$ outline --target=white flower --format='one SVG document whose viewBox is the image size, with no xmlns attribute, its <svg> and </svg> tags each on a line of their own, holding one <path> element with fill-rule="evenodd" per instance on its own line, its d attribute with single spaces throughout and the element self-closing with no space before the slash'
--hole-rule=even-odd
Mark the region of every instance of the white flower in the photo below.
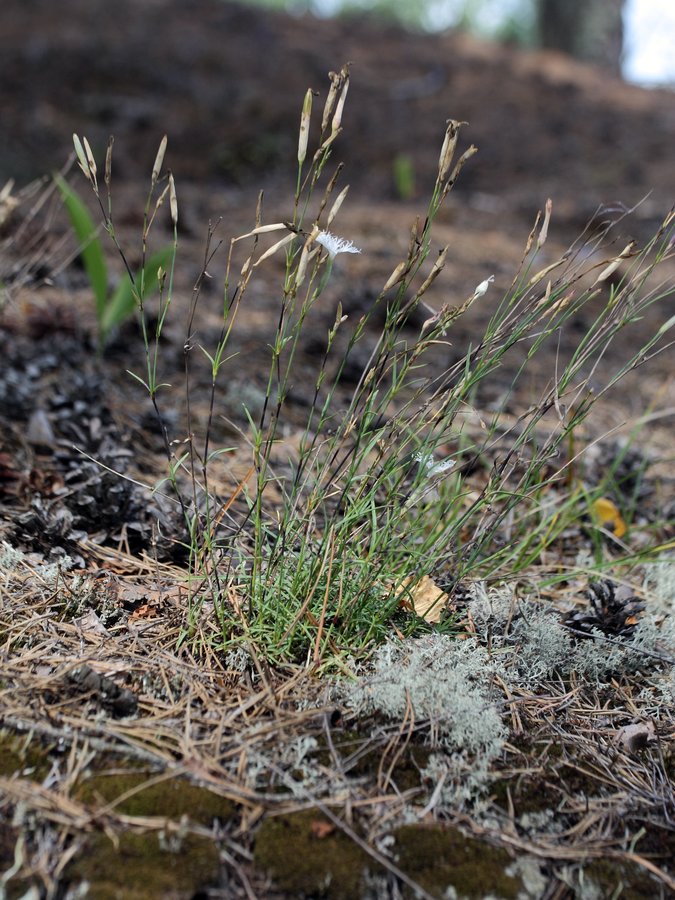
<svg viewBox="0 0 675 900">
<path fill-rule="evenodd" d="M 334 235 L 329 232 L 319 232 L 315 240 L 326 249 L 331 259 L 334 259 L 337 254 L 342 253 L 351 253 L 360 254 L 361 250 L 355 247 L 352 242 Z"/>
<path fill-rule="evenodd" d="M 427 476 L 431 477 L 442 474 L 450 470 L 456 465 L 456 461 L 453 459 L 447 458 L 437 462 L 430 461 L 427 465 Z"/>
<path fill-rule="evenodd" d="M 484 295 L 490 285 L 494 280 L 494 275 L 491 275 L 485 280 L 480 283 L 475 289 L 473 296 L 476 298 Z"/>
<path fill-rule="evenodd" d="M 414 456 L 415 461 L 424 468 L 426 476 L 430 478 L 444 473 L 453 468 L 457 464 L 454 459 L 447 457 L 439 461 L 435 460 L 432 454 L 426 454 L 422 452 L 417 452 Z"/>
</svg>

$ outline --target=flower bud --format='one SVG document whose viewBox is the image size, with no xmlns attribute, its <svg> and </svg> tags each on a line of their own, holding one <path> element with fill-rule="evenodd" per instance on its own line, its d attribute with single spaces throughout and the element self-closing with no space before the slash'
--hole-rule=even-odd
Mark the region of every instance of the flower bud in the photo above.
<svg viewBox="0 0 675 900">
<path fill-rule="evenodd" d="M 306 157 L 308 143 L 312 104 L 313 95 L 311 89 L 307 89 L 303 103 L 299 135 L 298 150 L 298 162 L 301 166 Z"/>
<path fill-rule="evenodd" d="M 152 171 L 152 175 L 151 177 L 153 187 L 159 178 L 164 158 L 168 140 L 167 135 L 164 135 L 160 143 L 156 156 Z"/>
</svg>

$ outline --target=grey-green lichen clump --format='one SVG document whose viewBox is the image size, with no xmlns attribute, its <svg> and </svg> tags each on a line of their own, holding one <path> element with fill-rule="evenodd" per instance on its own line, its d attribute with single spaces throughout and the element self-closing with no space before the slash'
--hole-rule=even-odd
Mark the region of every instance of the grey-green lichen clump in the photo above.
<svg viewBox="0 0 675 900">
<path fill-rule="evenodd" d="M 591 686 L 606 683 L 617 673 L 630 674 L 668 667 L 668 653 L 661 660 L 660 646 L 675 644 L 675 616 L 656 609 L 649 598 L 645 612 L 631 635 L 610 641 L 599 631 L 593 631 L 589 637 L 578 639 L 563 623 L 558 609 L 549 605 L 530 601 L 517 601 L 508 587 L 487 589 L 482 585 L 476 585 L 469 609 L 478 634 L 486 635 L 489 631 L 491 650 L 503 660 L 505 682 L 511 686 L 534 690 L 549 678 L 569 678 L 573 673 Z"/>
<path fill-rule="evenodd" d="M 462 640 L 455 636 L 432 634 L 402 642 L 390 641 L 377 650 L 367 671 L 361 670 L 355 682 L 339 687 L 344 700 L 358 715 L 378 715 L 391 722 L 411 722 L 424 733 L 432 752 L 421 774 L 434 797 L 434 808 L 460 807 L 484 794 L 492 781 L 492 765 L 500 755 L 508 733 L 506 695 L 513 690 L 537 691 L 550 680 L 568 679 L 574 674 L 592 686 L 606 683 L 618 673 L 650 672 L 651 683 L 666 697 L 675 682 L 666 657 L 661 662 L 655 648 L 675 643 L 675 617 L 660 609 L 656 616 L 647 611 L 631 635 L 619 641 L 608 642 L 599 631 L 580 639 L 564 626 L 559 609 L 532 601 L 519 601 L 509 587 L 490 588 L 477 584 L 467 610 L 476 633 Z M 497 691 L 494 678 L 498 675 L 507 692 Z"/>
<path fill-rule="evenodd" d="M 436 752 L 422 774 L 424 778 L 435 783 L 443 779 L 443 802 L 462 802 L 481 792 L 489 781 L 489 765 L 500 755 L 507 732 L 502 720 L 501 701 L 493 685 L 494 675 L 501 671 L 501 663 L 473 638 L 461 641 L 441 634 L 430 634 L 422 638 L 401 643 L 388 642 L 376 651 L 372 673 L 343 688 L 346 702 L 360 713 L 377 713 L 389 720 L 404 721 L 411 711 L 416 725 L 426 727 L 429 742 Z"/>
<path fill-rule="evenodd" d="M 375 652 L 373 674 L 361 678 L 346 689 L 350 704 L 364 711 L 379 712 L 391 719 L 403 719 L 410 701 L 417 722 L 428 720 L 434 745 L 447 750 L 466 750 L 477 753 L 492 752 L 501 745 L 505 732 L 492 683 L 493 676 L 502 666 L 474 639 L 461 640 L 438 634 L 430 635 L 403 643 L 388 642 Z"/>
</svg>

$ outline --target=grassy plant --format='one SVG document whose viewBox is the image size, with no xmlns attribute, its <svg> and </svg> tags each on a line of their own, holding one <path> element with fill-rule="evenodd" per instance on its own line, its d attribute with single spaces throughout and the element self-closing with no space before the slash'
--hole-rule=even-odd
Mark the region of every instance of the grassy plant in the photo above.
<svg viewBox="0 0 675 900">
<path fill-rule="evenodd" d="M 266 658 L 305 659 L 319 668 L 347 653 L 360 653 L 396 626 L 405 631 L 419 626 L 419 619 L 401 613 L 401 596 L 428 574 L 442 580 L 450 591 L 462 578 L 508 576 L 542 562 L 546 552 L 604 491 L 603 483 L 589 492 L 573 475 L 581 426 L 604 393 L 651 355 L 674 321 L 670 319 L 594 392 L 589 388 L 610 343 L 650 307 L 672 293 L 672 288 L 652 284 L 653 270 L 672 253 L 673 213 L 640 251 L 632 244 L 618 252 L 609 225 L 598 237 L 584 237 L 559 259 L 542 266 L 540 259 L 551 217 L 551 202 L 530 233 L 521 264 L 484 330 L 453 366 L 438 370 L 438 353 L 458 320 L 492 285 L 489 275 L 460 303 L 433 310 L 424 296 L 442 274 L 450 248 L 440 248 L 431 260 L 433 223 L 475 147 L 455 158 L 462 123 L 449 120 L 427 213 L 412 226 L 408 249 L 365 316 L 350 324 L 338 306 L 312 392 L 310 411 L 293 466 L 279 464 L 283 416 L 305 323 L 326 287 L 339 254 L 361 251 L 329 233 L 348 191 L 337 189 L 341 166 L 328 172 L 349 86 L 348 68 L 333 74 L 319 125 L 313 125 L 311 91 L 304 99 L 298 144 L 296 189 L 286 221 L 264 224 L 259 202 L 253 229 L 230 240 L 224 279 L 222 328 L 216 344 L 200 344 L 195 325 L 202 285 L 213 254 L 211 229 L 201 272 L 195 282 L 185 336 L 186 435 L 179 458 L 165 433 L 170 475 L 189 527 L 194 591 L 185 637 L 189 635 L 206 594 L 213 598 L 222 641 L 263 648 Z M 260 266 L 281 255 L 286 259 L 263 402 L 260 411 L 248 410 L 248 429 L 241 434 L 250 452 L 250 471 L 230 496 L 219 496 L 211 483 L 212 466 L 224 451 L 211 445 L 218 384 L 236 349 L 236 324 L 241 307 Z M 466 421 L 479 388 L 497 375 L 509 353 L 519 353 L 520 365 L 507 393 L 512 393 L 535 356 L 548 354 L 552 360 L 550 381 L 530 408 L 514 419 L 499 410 L 472 432 Z M 159 273 L 160 313 L 153 341 L 145 322 L 145 279 L 132 280 L 143 329 L 147 368 L 142 381 L 158 411 L 157 342 L 171 302 L 172 280 Z M 363 374 L 346 402 L 339 392 L 339 378 L 355 349 L 367 336 L 376 312 L 385 318 Z M 600 310 L 569 359 L 556 358 L 556 337 L 591 300 Z M 173 178 L 154 201 L 164 155 L 164 142 L 153 168 L 143 233 L 143 252 L 157 210 L 169 192 L 176 250 L 177 202 Z M 209 414 L 202 428 L 192 412 L 194 353 L 204 356 L 212 376 Z M 95 164 L 88 144 L 75 141 L 79 163 L 100 201 Z M 106 165 L 108 209 L 101 203 L 105 226 L 126 262 L 112 226 L 109 149 Z M 620 283 L 607 287 L 620 265 L 625 273 Z M 313 153 L 308 148 L 311 128 L 319 129 Z M 337 358 L 336 373 L 329 376 L 329 362 Z"/>
<path fill-rule="evenodd" d="M 145 295 L 149 295 L 157 289 L 158 279 L 158 270 L 166 268 L 172 256 L 172 248 L 163 248 L 150 257 L 141 272 L 122 278 L 111 293 L 109 289 L 109 274 L 102 245 L 98 237 L 98 230 L 84 203 L 64 178 L 57 173 L 54 178 L 70 220 L 75 235 L 81 248 L 80 256 L 94 296 L 99 345 L 103 349 L 116 328 L 135 312 L 141 302 L 139 291 L 140 284 Z"/>
<path fill-rule="evenodd" d="M 173 282 L 178 242 L 178 206 L 173 176 L 169 174 L 165 185 L 160 189 L 160 176 L 167 144 L 166 135 L 161 141 L 153 166 L 144 212 L 141 240 L 141 266 L 137 276 L 132 270 L 126 253 L 119 241 L 113 219 L 111 184 L 113 139 L 109 141 L 106 155 L 104 179 L 107 201 L 104 205 L 99 187 L 97 166 L 89 142 L 74 135 L 74 146 L 79 166 L 91 186 L 103 216 L 104 227 L 111 239 L 124 265 L 128 279 L 120 289 L 120 301 L 112 305 L 106 318 L 107 307 L 101 310 L 103 317 L 103 338 L 107 337 L 109 321 L 115 321 L 114 315 L 126 316 L 130 311 L 127 303 L 132 302 L 139 318 L 145 358 L 145 370 L 143 374 L 130 373 L 144 388 L 151 401 L 159 423 L 167 458 L 169 482 L 180 505 L 188 532 L 192 533 L 194 518 L 190 513 L 176 479 L 176 472 L 182 461 L 175 459 L 168 432 L 164 424 L 158 401 L 158 394 L 169 386 L 158 379 L 159 344 L 173 295 Z M 173 244 L 152 256 L 148 255 L 150 234 L 158 213 L 167 197 L 173 229 Z M 150 326 L 146 303 L 156 296 L 154 328 Z"/>
</svg>

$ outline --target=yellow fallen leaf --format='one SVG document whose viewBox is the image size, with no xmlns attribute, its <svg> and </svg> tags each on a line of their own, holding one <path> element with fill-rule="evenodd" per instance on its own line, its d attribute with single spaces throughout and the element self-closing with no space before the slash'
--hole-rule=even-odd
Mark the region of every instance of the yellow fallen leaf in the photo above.
<svg viewBox="0 0 675 900">
<path fill-rule="evenodd" d="M 592 512 L 594 517 L 601 527 L 611 530 L 615 537 L 620 538 L 625 535 L 627 528 L 619 510 L 612 500 L 602 497 L 593 502 L 592 507 Z"/>
<path fill-rule="evenodd" d="M 416 581 L 412 575 L 403 582 L 399 591 L 402 607 L 411 611 L 429 623 L 438 623 L 449 602 L 450 597 L 427 575 Z"/>
</svg>

